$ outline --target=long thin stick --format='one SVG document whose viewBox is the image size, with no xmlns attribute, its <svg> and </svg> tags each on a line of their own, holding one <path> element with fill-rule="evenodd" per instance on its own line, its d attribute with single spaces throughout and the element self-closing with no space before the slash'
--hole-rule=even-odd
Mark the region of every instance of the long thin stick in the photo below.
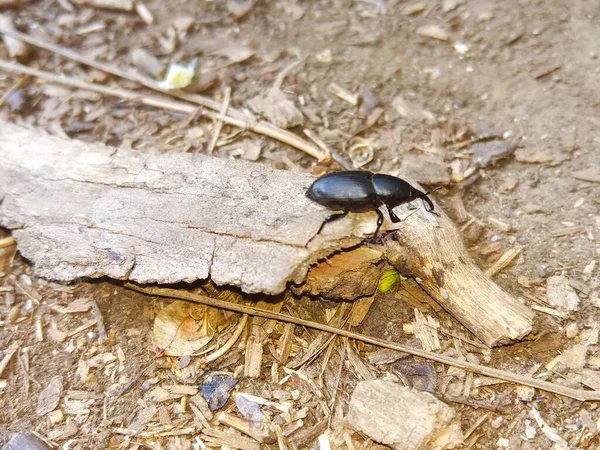
<svg viewBox="0 0 600 450">
<path fill-rule="evenodd" d="M 399 344 L 365 335 L 288 315 L 228 302 L 180 290 L 154 287 L 142 287 L 132 283 L 125 283 L 124 286 L 129 289 L 149 295 L 175 298 L 240 313 L 292 323 L 335 334 L 379 346 L 396 350 L 441 363 L 511 382 L 528 386 L 581 401 L 600 401 L 600 392 L 579 390 L 497 369 L 471 363 L 435 353 L 403 346 Z"/>
<path fill-rule="evenodd" d="M 35 46 L 105 72 L 140 84 L 148 88 L 162 93 L 166 95 L 179 98 L 186 101 L 204 106 L 215 111 L 221 111 L 222 104 L 210 98 L 195 94 L 188 94 L 160 89 L 155 81 L 135 73 L 130 73 L 110 65 L 92 59 L 71 50 L 17 31 L 13 31 L 0 27 L 0 33 L 23 41 Z M 251 130 L 257 133 L 273 138 L 300 150 L 314 157 L 320 162 L 327 162 L 332 157 L 325 151 L 321 151 L 289 131 L 281 129 L 268 122 L 261 120 L 257 121 L 247 115 L 233 108 L 228 108 L 229 116 L 238 120 L 242 123 L 252 124 L 242 128 Z M 233 123 L 223 120 L 227 123 Z"/>
<path fill-rule="evenodd" d="M 113 88 L 86 82 L 73 78 L 35 69 L 16 63 L 0 60 L 0 68 L 9 72 L 21 74 L 26 74 L 52 82 L 76 88 L 116 97 L 163 109 L 171 110 L 190 114 L 196 112 L 197 108 L 189 103 L 175 100 L 169 98 L 137 93 L 121 89 Z M 311 146 L 300 148 L 298 140 L 293 134 L 275 127 L 279 131 L 275 134 L 273 128 L 263 121 L 252 122 L 250 118 L 239 119 L 229 116 L 223 116 L 222 121 L 236 127 L 249 130 L 272 137 L 306 152 L 320 161 L 328 159 L 318 150 Z M 220 114 L 202 109 L 199 114 L 216 120 L 220 118 Z"/>
</svg>

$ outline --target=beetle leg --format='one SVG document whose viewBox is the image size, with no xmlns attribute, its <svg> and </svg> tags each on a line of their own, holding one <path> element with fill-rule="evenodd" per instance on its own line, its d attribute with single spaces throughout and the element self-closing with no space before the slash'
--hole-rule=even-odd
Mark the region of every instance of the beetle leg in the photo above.
<svg viewBox="0 0 600 450">
<path fill-rule="evenodd" d="M 380 228 L 381 228 L 384 218 L 382 212 L 378 209 L 376 209 L 377 215 L 378 215 L 377 226 L 375 233 L 372 238 L 373 239 L 375 239 L 377 236 Z"/>
<path fill-rule="evenodd" d="M 386 205 L 390 218 L 393 223 L 396 223 L 401 222 L 401 221 L 393 211 L 393 208 L 388 205 Z"/>
<path fill-rule="evenodd" d="M 429 197 L 427 196 L 430 194 L 442 188 L 443 187 L 439 186 L 425 193 L 422 193 L 421 197 L 427 204 L 429 208 L 427 210 L 435 215 L 439 215 L 439 214 L 432 212 L 434 211 L 434 207 L 433 203 Z"/>
<path fill-rule="evenodd" d="M 323 221 L 317 232 L 313 235 L 305 245 L 305 249 L 309 245 L 312 240 L 318 235 L 319 235 L 325 225 L 326 224 L 335 221 L 344 217 L 350 212 L 346 210 L 341 213 L 333 214 L 326 217 Z"/>
<path fill-rule="evenodd" d="M 425 207 L 426 211 L 436 216 L 440 216 L 440 213 L 436 211 L 434 211 L 433 206 L 433 204 L 430 199 L 426 196 L 421 198 L 426 202 L 426 206 Z"/>
</svg>

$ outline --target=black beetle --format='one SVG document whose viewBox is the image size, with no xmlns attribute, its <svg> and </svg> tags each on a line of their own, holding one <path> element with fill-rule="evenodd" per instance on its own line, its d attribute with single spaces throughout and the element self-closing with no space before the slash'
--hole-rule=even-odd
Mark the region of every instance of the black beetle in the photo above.
<svg viewBox="0 0 600 450">
<path fill-rule="evenodd" d="M 385 204 L 393 223 L 401 222 L 393 211 L 394 207 L 411 201 L 418 198 L 422 199 L 429 205 L 429 211 L 434 211 L 434 205 L 427 195 L 440 188 L 424 193 L 418 190 L 402 179 L 387 174 L 375 174 L 369 171 L 342 171 L 325 175 L 315 180 L 305 193 L 307 197 L 331 210 L 342 210 L 343 212 L 331 215 L 325 218 L 319 229 L 307 243 L 306 246 L 321 232 L 325 224 L 344 217 L 350 212 L 359 212 L 376 211 L 378 215 L 377 226 L 374 236 L 375 238 L 383 222 L 383 215 L 379 207 Z"/>
</svg>

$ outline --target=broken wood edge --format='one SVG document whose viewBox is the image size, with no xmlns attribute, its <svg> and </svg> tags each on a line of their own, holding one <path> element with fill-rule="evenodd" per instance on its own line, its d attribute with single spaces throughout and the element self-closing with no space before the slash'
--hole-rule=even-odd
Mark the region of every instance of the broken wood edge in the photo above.
<svg viewBox="0 0 600 450">
<path fill-rule="evenodd" d="M 486 276 L 474 262 L 464 244 L 460 233 L 454 224 L 442 210 L 438 209 L 438 215 L 434 216 L 430 213 L 413 214 L 396 230 L 386 238 L 383 245 L 379 246 L 385 253 L 388 260 L 402 275 L 413 278 L 439 305 L 489 347 L 509 344 L 520 340 L 532 331 L 534 312 Z M 396 211 L 403 214 L 402 206 Z"/>
<path fill-rule="evenodd" d="M 507 371 L 459 360 L 451 357 L 408 347 L 396 343 L 312 321 L 291 316 L 286 314 L 263 310 L 245 305 L 235 304 L 201 295 L 175 289 L 156 287 L 144 287 L 128 282 L 122 285 L 126 288 L 147 295 L 165 297 L 187 301 L 243 314 L 281 321 L 307 327 L 345 337 L 374 345 L 399 351 L 440 363 L 509 382 L 531 387 L 580 401 L 600 401 L 600 392 L 594 391 L 587 391 L 566 387 L 550 382 L 539 380 Z"/>
</svg>

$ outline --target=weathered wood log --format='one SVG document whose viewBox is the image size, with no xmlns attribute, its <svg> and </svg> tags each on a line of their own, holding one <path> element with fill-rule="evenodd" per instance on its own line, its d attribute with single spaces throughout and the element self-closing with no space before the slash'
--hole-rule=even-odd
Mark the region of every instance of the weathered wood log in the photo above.
<svg viewBox="0 0 600 450">
<path fill-rule="evenodd" d="M 289 282 L 302 283 L 310 265 L 336 251 L 355 246 L 375 230 L 375 214 L 350 214 L 347 218 L 328 224 L 307 250 L 304 246 L 330 212 L 306 198 L 304 192 L 314 178 L 307 175 L 274 170 L 258 164 L 177 153 L 160 154 L 122 150 L 50 136 L 0 121 L 0 225 L 12 230 L 20 252 L 34 264 L 38 275 L 55 280 L 71 281 L 79 278 L 104 276 L 143 283 L 172 283 L 211 278 L 216 284 L 239 286 L 244 292 L 274 294 L 282 292 Z M 470 260 L 457 231 L 444 215 L 437 219 L 418 205 L 419 210 L 411 212 L 406 205 L 397 209 L 399 217 L 407 217 L 396 233 L 396 241 L 380 246 L 394 265 L 418 277 L 422 286 L 462 323 L 489 346 L 521 338 L 531 330 L 531 313 L 480 272 Z"/>
<path fill-rule="evenodd" d="M 425 291 L 443 308 L 490 347 L 505 344 L 523 337 L 531 331 L 533 316 L 533 311 L 517 300 L 490 279 L 474 264 L 463 243 L 459 232 L 448 217 L 442 212 L 437 216 L 430 214 L 412 214 L 400 229 L 393 234 L 393 239 L 387 240 L 385 250 L 388 261 L 402 274 L 414 278 Z M 406 213 L 400 207 L 400 213 Z"/>
<path fill-rule="evenodd" d="M 38 275 L 57 280 L 68 281 L 80 278 L 106 276 L 146 283 L 178 283 L 210 278 L 217 284 L 239 286 L 246 292 L 276 294 L 283 291 L 289 281 L 302 282 L 310 264 L 328 253 L 308 250 L 304 246 L 329 212 L 307 199 L 303 193 L 314 179 L 308 175 L 274 170 L 258 164 L 173 152 L 166 154 L 138 152 L 59 138 L 0 121 L 0 225 L 12 230 L 20 252 L 35 264 Z M 362 233 L 375 230 L 361 216 L 354 217 L 327 229 L 331 239 L 352 235 L 354 227 L 358 232 L 356 236 L 345 241 L 344 246 L 360 243 Z M 342 248 L 341 243 L 335 242 L 331 247 Z"/>
</svg>

